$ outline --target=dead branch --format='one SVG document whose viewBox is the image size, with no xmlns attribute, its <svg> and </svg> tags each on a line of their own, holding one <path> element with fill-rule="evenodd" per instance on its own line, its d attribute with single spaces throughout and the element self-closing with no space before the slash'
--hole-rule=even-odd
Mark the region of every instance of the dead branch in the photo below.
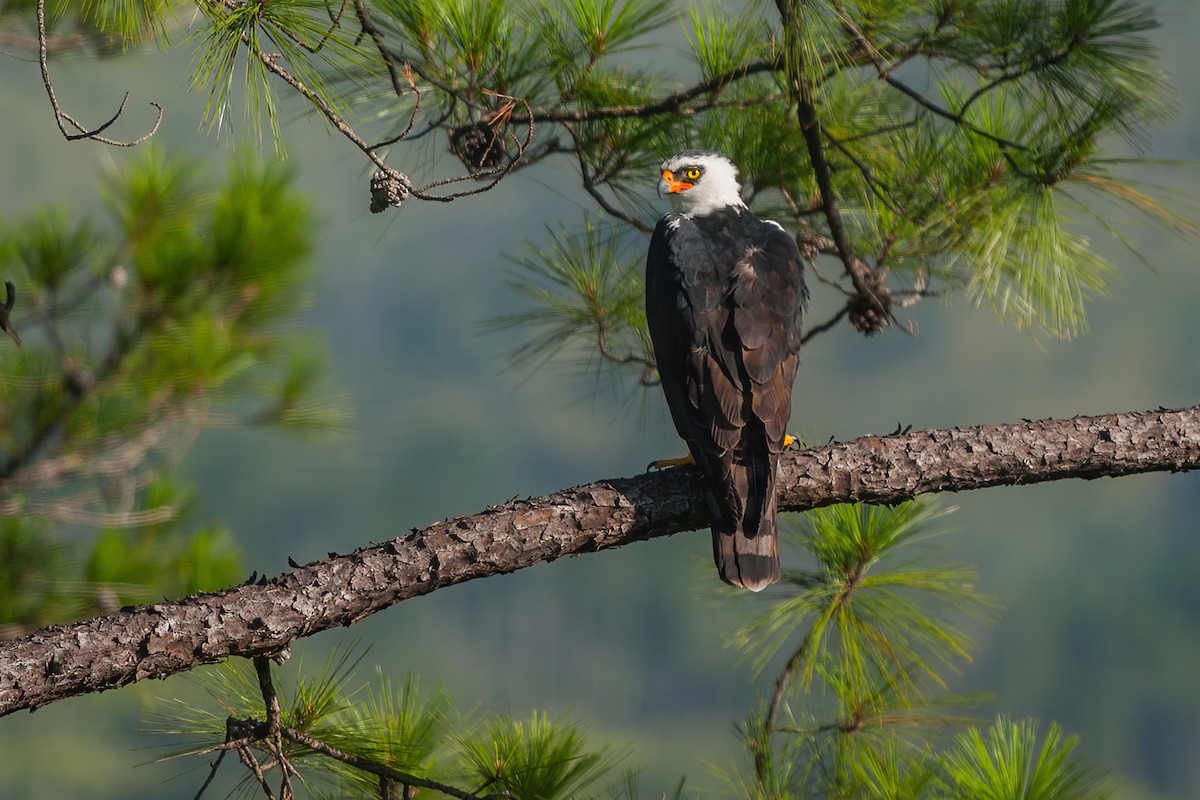
<svg viewBox="0 0 1200 800">
<path fill-rule="evenodd" d="M 49 73 L 47 36 L 45 18 L 45 0 L 38 0 L 36 9 L 38 36 L 39 63 L 44 86 L 51 104 L 59 130 L 68 141 L 83 139 L 89 139 L 117 147 L 131 147 L 143 143 L 157 133 L 163 118 L 163 108 L 156 103 L 150 103 L 157 109 L 157 117 L 150 131 L 141 137 L 130 141 L 121 141 L 108 138 L 100 135 L 114 123 L 124 111 L 130 93 L 126 92 L 115 114 L 108 120 L 96 128 L 90 130 L 63 111 L 57 99 Z M 79 132 L 71 134 L 64 123 L 69 123 Z"/>
</svg>

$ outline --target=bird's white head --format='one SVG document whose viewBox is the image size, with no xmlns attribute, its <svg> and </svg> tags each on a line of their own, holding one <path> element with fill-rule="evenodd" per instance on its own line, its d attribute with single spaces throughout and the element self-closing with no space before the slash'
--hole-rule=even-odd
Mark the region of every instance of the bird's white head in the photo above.
<svg viewBox="0 0 1200 800">
<path fill-rule="evenodd" d="M 710 151 L 689 150 L 678 153 L 662 163 L 659 189 L 666 192 L 674 210 L 688 216 L 702 216 L 722 208 L 733 207 L 745 207 L 741 197 L 741 187 L 737 180 L 738 169 L 726 155 Z"/>
</svg>

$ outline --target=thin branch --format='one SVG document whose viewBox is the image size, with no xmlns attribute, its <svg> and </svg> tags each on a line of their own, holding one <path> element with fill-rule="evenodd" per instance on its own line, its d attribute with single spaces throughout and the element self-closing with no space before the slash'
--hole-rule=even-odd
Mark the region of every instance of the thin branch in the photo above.
<svg viewBox="0 0 1200 800">
<path fill-rule="evenodd" d="M 879 76 L 889 85 L 900 91 L 931 112 L 952 122 L 968 131 L 991 141 L 1002 148 L 1021 151 L 1027 150 L 1025 146 L 990 132 L 975 125 L 967 120 L 960 114 L 951 111 L 940 106 L 897 79 L 890 72 L 882 71 Z"/>
<path fill-rule="evenodd" d="M 262 731 L 263 739 L 274 756 L 276 764 L 280 770 L 280 800 L 290 800 L 294 795 L 289 777 L 296 771 L 287 759 L 283 744 L 280 703 L 273 682 L 270 669 L 270 661 L 266 656 L 254 657 L 253 662 L 264 703 L 266 722 Z"/>
<path fill-rule="evenodd" d="M 811 628 L 802 641 L 788 659 L 784 668 L 777 677 L 774 693 L 763 718 L 764 731 L 768 734 L 774 730 L 776 718 L 783 703 L 792 678 L 803 662 L 810 646 L 815 628 Z M 849 575 L 830 604 L 828 613 L 830 617 L 848 601 L 860 582 L 862 565 L 859 565 L 854 574 Z"/>
<path fill-rule="evenodd" d="M 255 54 L 267 69 L 290 86 L 317 108 L 336 129 L 356 146 L 381 170 L 395 172 L 349 124 L 320 96 L 278 63 L 277 59 L 269 53 L 259 51 Z M 401 173 L 396 173 L 401 176 L 406 187 L 411 189 L 412 181 Z"/>
<path fill-rule="evenodd" d="M 1025 150 L 1024 146 L 1006 139 L 981 128 L 968 121 L 964 116 L 966 108 L 956 113 L 942 107 L 896 78 L 893 73 L 894 69 L 902 63 L 904 58 L 889 66 L 884 64 L 884 57 L 854 21 L 841 2 L 836 2 L 835 6 L 848 31 L 854 35 L 881 79 L 929 111 L 954 123 L 962 128 L 987 139 L 1006 149 Z M 911 54 L 915 55 L 917 51 L 913 50 Z"/>
<path fill-rule="evenodd" d="M 825 156 L 822 128 L 811 93 L 803 77 L 804 64 L 795 64 L 796 76 L 791 80 L 796 97 L 797 115 L 821 197 L 821 201 L 829 231 L 845 270 L 860 295 L 876 313 L 881 322 L 895 321 L 886 294 L 886 283 L 855 255 L 842 219 L 833 186 L 830 168 Z M 790 3 L 795 0 L 777 0 L 777 5 L 785 31 L 785 36 L 795 36 L 791 30 L 795 24 Z"/>
<path fill-rule="evenodd" d="M 255 54 L 269 70 L 313 104 L 337 130 L 363 152 L 379 169 L 387 179 L 402 186 L 404 197 L 411 195 L 427 201 L 447 202 L 488 191 L 493 188 L 514 169 L 533 140 L 534 130 L 530 120 L 525 140 L 516 142 L 517 152 L 505 165 L 494 169 L 432 181 L 419 187 L 414 186 L 410 178 L 387 164 L 372 145 L 368 144 L 325 100 L 282 66 L 274 55 L 259 50 Z M 477 180 L 491 178 L 487 184 L 475 188 L 443 195 L 430 194 L 431 189 L 469 180 Z M 488 125 L 511 122 L 510 113 L 503 104 L 491 120 L 487 120 Z M 520 103 L 529 108 L 527 101 L 495 92 L 487 92 L 493 96 L 503 98 L 513 105 Z"/>
<path fill-rule="evenodd" d="M 398 98 L 403 98 L 405 89 L 401 82 L 401 73 L 391 52 L 386 46 L 382 31 L 375 25 L 363 0 L 355 0 L 355 7 L 361 30 L 370 37 L 386 67 L 393 90 Z M 422 105 L 422 94 L 412 77 L 413 72 L 410 64 L 405 62 L 403 68 L 404 83 L 415 96 L 415 101 L 406 125 L 400 133 L 388 139 L 371 146 L 372 150 L 391 145 L 408 138 L 414 127 Z M 439 125 L 449 117 L 447 113 L 438 120 Z"/>
<path fill-rule="evenodd" d="M 301 637 L 358 622 L 401 601 L 473 579 L 510 572 L 562 557 L 617 547 L 708 526 L 699 473 L 683 468 L 591 483 L 539 498 L 516 499 L 345 555 L 299 567 L 276 578 L 55 627 L 0 644 L 0 716 L 42 707 L 65 697 L 115 688 L 149 678 L 161 678 L 235 655 L 250 657 L 280 653 Z M 1189 408 L 898 433 L 781 454 L 777 490 L 780 511 L 802 511 L 839 502 L 898 503 L 924 493 L 962 491 L 996 486 L 1200 469 L 1200 405 Z"/>
<path fill-rule="evenodd" d="M 348 0 L 341 0 L 341 4 L 336 14 L 329 13 L 331 24 L 317 44 L 311 45 L 301 39 L 285 26 L 281 25 L 273 25 L 272 29 L 279 32 L 295 44 L 311 54 L 317 54 L 321 52 L 334 33 L 341 25 L 341 19 L 344 14 Z"/>
<path fill-rule="evenodd" d="M 344 752 L 320 740 L 295 729 L 284 727 L 280 732 L 283 737 L 295 743 L 311 749 L 328 757 L 383 778 L 387 778 L 403 785 L 436 791 L 459 800 L 505 800 L 510 796 L 502 792 L 485 795 L 473 794 L 443 783 L 419 777 L 355 755 Z"/>
<path fill-rule="evenodd" d="M 382 31 L 375 25 L 363 0 L 355 0 L 355 8 L 361 30 L 370 37 L 376 48 L 388 71 L 392 87 L 397 97 L 403 97 L 404 92 L 396 62 L 385 43 Z M 410 68 L 406 63 L 406 75 L 407 83 L 412 89 L 416 89 L 410 73 Z M 412 127 L 411 119 L 408 128 Z"/>
<path fill-rule="evenodd" d="M 438 179 L 412 189 L 413 195 L 421 199 L 442 202 L 449 202 L 460 198 L 483 193 L 493 188 L 518 166 L 533 141 L 534 135 L 534 122 L 529 114 L 526 133 L 524 140 L 518 140 L 513 136 L 517 149 L 517 153 L 507 159 L 507 163 L 492 169 L 482 170 L 468 175 Z M 484 93 L 490 96 L 503 99 L 507 102 L 483 121 L 489 129 L 514 123 L 513 108 L 518 104 L 523 105 L 528 113 L 530 106 L 526 100 L 486 89 Z M 432 189 L 469 180 L 490 179 L 486 184 L 472 189 L 459 191 L 446 195 L 432 195 L 427 193 Z M 489 152 L 494 142 L 489 144 L 485 157 Z"/>
<path fill-rule="evenodd" d="M 867 139 L 900 131 L 914 127 L 918 124 L 916 119 L 884 126 L 849 136 L 841 140 L 841 144 L 846 145 Z"/>
<path fill-rule="evenodd" d="M 623 221 L 627 224 L 644 233 L 650 233 L 654 228 L 638 218 L 626 213 L 612 204 L 596 185 L 586 159 L 585 150 L 581 143 L 574 125 L 565 121 L 562 125 L 572 139 L 574 151 L 576 155 L 583 187 L 605 212 Z"/>
<path fill-rule="evenodd" d="M 194 800 L 199 800 L 215 778 L 218 770 L 228 750 L 222 748 L 214 761 L 210 766 L 210 770 L 206 778 L 194 797 Z"/>
<path fill-rule="evenodd" d="M 530 111 L 528 117 L 514 117 L 512 123 L 517 124 L 529 122 L 536 123 L 578 123 L 609 119 L 632 118 L 645 118 L 678 111 L 689 102 L 704 95 L 716 93 L 736 82 L 752 75 L 779 70 L 781 64 L 776 60 L 761 60 L 736 67 L 690 87 L 650 103 L 631 106 L 617 106 L 577 109 L 536 109 Z"/>
<path fill-rule="evenodd" d="M 780 711 L 783 707 L 792 678 L 803 663 L 812 643 L 816 627 L 810 627 L 803 639 L 787 660 L 784 667 L 776 678 L 775 687 L 772 697 L 764 712 L 762 719 L 762 731 L 767 743 L 767 752 L 755 747 L 754 754 L 755 769 L 760 783 L 765 784 L 770 764 L 768 760 L 769 748 L 769 739 L 772 733 L 784 731 L 775 724 Z M 848 601 L 858 584 L 858 580 L 853 578 L 845 582 L 830 603 L 826 616 L 829 618 Z M 825 726 L 819 726 L 814 732 L 821 732 Z"/>
<path fill-rule="evenodd" d="M 658 385 L 657 374 L 657 363 L 651 358 L 632 352 L 621 354 L 612 350 L 608 342 L 607 332 L 604 325 L 600 324 L 597 328 L 597 346 L 602 358 L 607 361 L 617 366 L 624 366 L 635 365 L 641 368 L 642 372 L 639 383 L 644 386 L 653 386 Z"/>
<path fill-rule="evenodd" d="M 281 712 L 278 697 L 274 687 L 270 669 L 270 660 L 266 657 L 260 656 L 252 659 L 255 669 L 261 693 L 263 697 L 266 716 L 267 734 L 272 735 L 277 734 L 281 727 Z"/>
<path fill-rule="evenodd" d="M 531 121 L 525 140 L 517 142 L 518 152 L 507 164 L 499 168 L 468 175 L 436 180 L 419 187 L 414 186 L 408 176 L 387 164 L 372 145 L 368 144 L 325 100 L 282 66 L 273 55 L 260 51 L 255 54 L 269 70 L 312 103 L 338 131 L 357 147 L 378 167 L 381 174 L 388 180 L 397 184 L 403 188 L 401 200 L 410 194 L 426 201 L 448 202 L 464 197 L 488 191 L 513 170 L 533 138 L 533 126 Z M 431 189 L 468 180 L 476 180 L 489 177 L 493 179 L 483 186 L 446 195 L 434 195 L 429 193 Z M 527 105 L 525 101 L 503 95 L 496 95 Z"/>
<path fill-rule="evenodd" d="M 1043 58 L 1035 59 L 1022 68 L 1003 73 L 987 83 L 977 88 L 963 103 L 958 112 L 960 116 L 964 115 L 974 103 L 982 97 L 1005 83 L 1018 80 L 1030 74 L 1059 64 L 1067 59 L 1080 42 L 1073 38 L 1066 48 Z"/>
<path fill-rule="evenodd" d="M 844 155 L 858 170 L 873 192 L 886 206 L 894 211 L 899 211 L 899 206 L 891 196 L 889 186 L 881 180 L 877 179 L 870 167 L 853 153 L 843 142 L 825 130 L 824 135 L 836 149 Z"/>
<path fill-rule="evenodd" d="M 270 787 L 263 769 L 253 751 L 248 744 L 240 743 L 235 748 L 241 761 L 251 772 L 258 782 L 268 800 L 276 800 L 275 796 Z"/>
<path fill-rule="evenodd" d="M 802 345 L 807 343 L 816 336 L 828 331 L 834 327 L 850 312 L 850 305 L 843 305 L 830 319 L 825 322 L 815 326 L 810 327 L 802 337 L 801 342 Z"/>
<path fill-rule="evenodd" d="M 111 126 L 123 114 L 129 95 L 126 91 L 115 114 L 107 121 L 98 127 L 90 130 L 63 111 L 57 99 L 49 73 L 48 62 L 48 49 L 45 16 L 45 0 L 37 0 L 36 11 L 38 34 L 39 65 L 44 86 L 54 112 L 56 123 L 63 136 L 69 141 L 89 139 L 113 146 L 122 147 L 131 147 L 143 143 L 157 133 L 163 118 L 163 108 L 156 103 L 151 103 L 157 110 L 157 117 L 150 131 L 140 138 L 130 141 L 120 141 L 99 135 Z M 73 134 L 68 131 L 63 121 L 70 123 L 79 132 Z"/>
<path fill-rule="evenodd" d="M 295 794 L 291 781 L 292 775 L 299 775 L 287 758 L 284 749 L 282 733 L 280 732 L 268 740 L 270 749 L 274 752 L 280 771 L 280 800 L 294 800 Z"/>
</svg>

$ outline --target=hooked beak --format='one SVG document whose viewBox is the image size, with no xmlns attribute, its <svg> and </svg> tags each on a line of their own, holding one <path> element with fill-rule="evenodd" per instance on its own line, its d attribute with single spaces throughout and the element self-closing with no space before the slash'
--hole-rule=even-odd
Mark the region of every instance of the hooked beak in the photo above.
<svg viewBox="0 0 1200 800">
<path fill-rule="evenodd" d="M 662 185 L 667 188 L 668 193 L 675 193 L 692 188 L 694 184 L 686 181 L 676 180 L 672 171 L 665 169 L 662 173 Z"/>
</svg>

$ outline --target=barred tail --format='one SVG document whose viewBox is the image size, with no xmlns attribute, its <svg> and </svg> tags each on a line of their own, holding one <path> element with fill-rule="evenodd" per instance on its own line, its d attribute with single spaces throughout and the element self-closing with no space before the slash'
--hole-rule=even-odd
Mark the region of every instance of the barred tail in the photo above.
<svg viewBox="0 0 1200 800">
<path fill-rule="evenodd" d="M 780 577 L 780 565 L 776 527 L 776 499 L 775 484 L 777 456 L 772 455 L 767 458 L 754 458 L 752 463 L 731 463 L 721 498 L 709 491 L 709 503 L 712 514 L 712 529 L 714 558 L 720 577 L 727 583 L 757 592 L 778 581 Z"/>
</svg>

